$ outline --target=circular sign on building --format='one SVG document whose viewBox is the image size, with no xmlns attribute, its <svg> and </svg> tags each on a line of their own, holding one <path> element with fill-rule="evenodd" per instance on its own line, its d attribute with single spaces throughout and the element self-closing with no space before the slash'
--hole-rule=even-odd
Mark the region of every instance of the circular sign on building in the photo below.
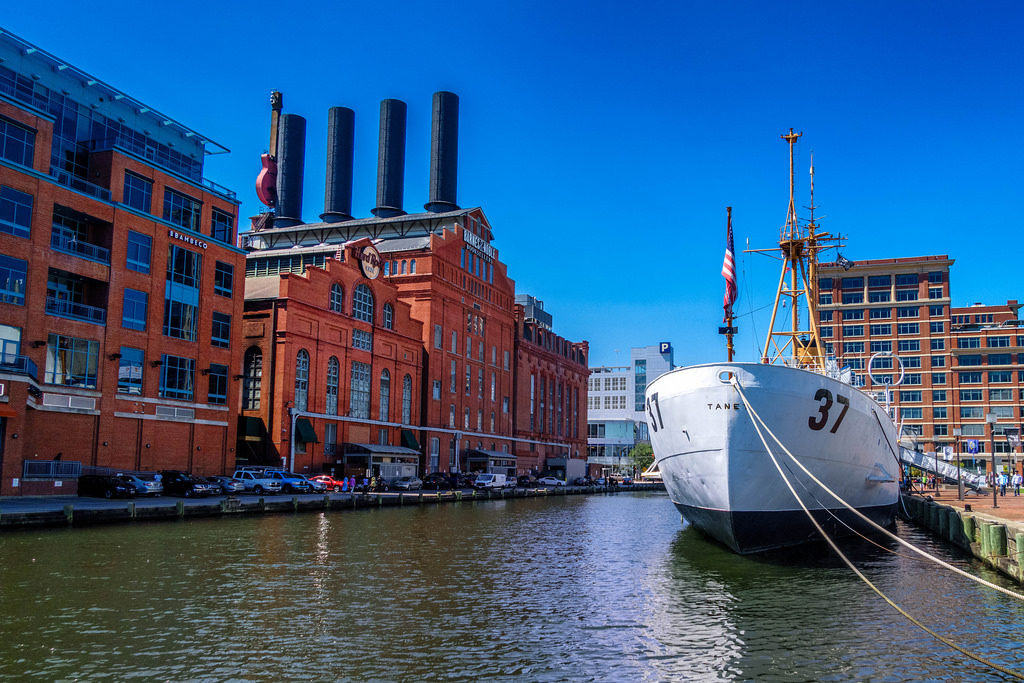
<svg viewBox="0 0 1024 683">
<path fill-rule="evenodd" d="M 383 262 L 379 253 L 371 244 L 363 248 L 358 256 L 364 276 L 369 279 L 375 279 L 379 276 Z"/>
</svg>

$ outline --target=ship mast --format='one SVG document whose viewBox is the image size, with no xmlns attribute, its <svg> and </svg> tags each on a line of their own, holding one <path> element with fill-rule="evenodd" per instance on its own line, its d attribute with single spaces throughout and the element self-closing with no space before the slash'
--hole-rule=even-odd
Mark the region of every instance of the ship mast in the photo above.
<svg viewBox="0 0 1024 683">
<path fill-rule="evenodd" d="M 794 146 L 801 135 L 791 128 L 789 133 L 779 136 L 789 144 L 789 162 L 790 188 L 786 224 L 780 229 L 779 250 L 782 255 L 783 265 L 772 313 L 770 326 L 761 362 L 772 364 L 781 361 L 788 365 L 819 370 L 825 370 L 823 347 L 818 334 L 817 305 L 817 273 L 818 251 L 833 245 L 827 244 L 838 240 L 825 233 L 819 232 L 813 218 L 813 159 L 811 172 L 812 176 L 811 219 L 804 228 L 799 225 L 795 205 Z M 776 322 L 779 316 L 780 302 L 782 307 L 789 306 L 791 322 L 789 329 L 776 330 Z M 800 319 L 800 298 L 803 298 L 808 312 L 808 326 L 802 329 Z"/>
</svg>

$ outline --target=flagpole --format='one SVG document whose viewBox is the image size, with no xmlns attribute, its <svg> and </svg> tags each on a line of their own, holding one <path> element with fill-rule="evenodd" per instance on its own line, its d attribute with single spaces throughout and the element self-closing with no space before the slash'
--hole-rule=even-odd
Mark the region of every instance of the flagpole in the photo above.
<svg viewBox="0 0 1024 683">
<path fill-rule="evenodd" d="M 730 305 L 727 310 L 726 323 L 728 331 L 726 335 L 727 341 L 727 359 L 730 364 L 733 360 L 734 351 L 733 336 L 733 317 L 732 306 Z M 731 205 L 727 209 L 727 229 L 731 234 Z"/>
</svg>

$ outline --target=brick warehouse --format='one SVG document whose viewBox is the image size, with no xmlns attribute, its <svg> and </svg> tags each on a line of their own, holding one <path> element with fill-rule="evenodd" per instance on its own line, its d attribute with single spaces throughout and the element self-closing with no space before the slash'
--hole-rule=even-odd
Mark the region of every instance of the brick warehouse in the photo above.
<svg viewBox="0 0 1024 683">
<path fill-rule="evenodd" d="M 430 192 L 425 213 L 407 214 L 402 208 L 406 106 L 395 99 L 382 102 L 377 202 L 373 218 L 351 218 L 351 147 L 354 113 L 336 106 L 329 115 L 327 184 L 322 222 L 305 223 L 301 220 L 302 150 L 305 143 L 305 123 L 299 116 L 284 114 L 278 134 L 277 198 L 272 222 L 262 215 L 253 220 L 253 231 L 242 236 L 242 246 L 248 250 L 247 278 L 284 277 L 283 273 L 311 273 L 324 266 L 338 247 L 369 239 L 382 261 L 380 277 L 409 308 L 412 319 L 420 323 L 421 374 L 414 378 L 419 408 L 409 423 L 388 426 L 387 437 L 366 430 L 354 431 L 360 420 L 373 427 L 373 410 L 369 419 L 349 416 L 335 420 L 340 454 L 348 465 L 352 454 L 369 452 L 372 472 L 415 449 L 420 453 L 419 472 L 488 470 L 510 474 L 559 464 L 534 458 L 517 464 L 515 443 L 538 442 L 563 460 L 582 453 L 582 441 L 574 445 L 566 435 L 545 440 L 559 429 L 518 435 L 512 416 L 526 393 L 516 391 L 516 332 L 515 286 L 492 243 L 492 228 L 481 208 L 463 209 L 455 204 L 455 175 L 457 99 L 452 93 L 435 93 Z M 575 345 L 576 359 L 552 352 L 545 362 L 552 377 L 585 372 L 580 386 L 585 387 L 586 345 Z M 296 421 L 296 436 L 323 442 L 331 415 L 302 415 L 314 421 L 312 433 L 298 434 L 304 428 Z M 248 423 L 246 439 L 284 442 L 273 425 Z M 297 383 L 286 379 L 273 389 L 275 405 L 293 402 Z M 323 469 L 337 468 L 337 459 L 321 452 Z M 376 376 L 372 374 L 370 406 L 378 404 Z M 380 350 L 375 339 L 368 350 L 375 368 Z M 278 321 L 275 331 L 279 336 L 293 333 Z M 380 442 L 400 436 L 401 444 Z M 353 320 L 346 310 L 338 320 Z M 264 429 L 273 430 L 273 436 L 260 436 Z M 345 263 L 355 255 L 346 248 Z"/>
<path fill-rule="evenodd" d="M 244 252 L 234 246 L 238 203 L 233 193 L 203 179 L 204 155 L 227 150 L 123 93 L 7 32 L 0 34 L 0 259 L 4 271 L 0 318 L 3 352 L 0 358 L 2 494 L 74 492 L 60 485 L 89 467 L 131 470 L 186 469 L 202 474 L 220 472 L 233 466 L 239 391 L 231 378 L 241 365 L 241 348 L 232 330 L 242 316 Z"/>
</svg>

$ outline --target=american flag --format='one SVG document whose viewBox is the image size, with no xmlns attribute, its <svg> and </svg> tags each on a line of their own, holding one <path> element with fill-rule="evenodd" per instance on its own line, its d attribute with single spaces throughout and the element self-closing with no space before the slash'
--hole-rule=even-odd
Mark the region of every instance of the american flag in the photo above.
<svg viewBox="0 0 1024 683">
<path fill-rule="evenodd" d="M 722 269 L 722 274 L 726 281 L 726 288 L 723 305 L 725 315 L 723 321 L 727 322 L 732 313 L 732 306 L 737 297 L 737 289 L 734 258 L 734 245 L 733 232 L 730 219 L 728 223 L 727 234 L 727 242 Z"/>
</svg>

